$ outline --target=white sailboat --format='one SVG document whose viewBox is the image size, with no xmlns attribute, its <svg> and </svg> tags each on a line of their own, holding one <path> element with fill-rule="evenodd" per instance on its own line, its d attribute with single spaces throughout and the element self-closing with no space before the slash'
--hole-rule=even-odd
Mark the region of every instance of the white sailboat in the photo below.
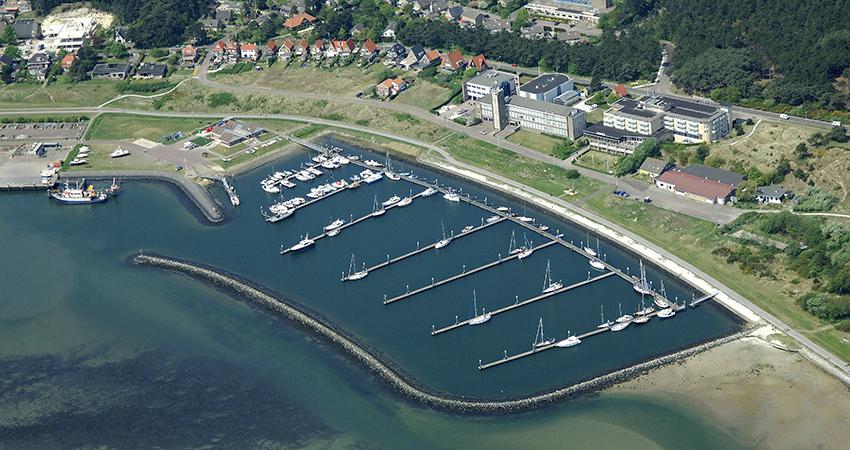
<svg viewBox="0 0 850 450">
<path fill-rule="evenodd" d="M 445 247 L 451 242 L 451 238 L 447 238 L 446 235 L 443 221 L 441 218 L 442 239 L 435 243 L 435 246 L 434 244 L 435 249 L 439 249 Z"/>
<path fill-rule="evenodd" d="M 513 255 L 523 251 L 523 247 L 516 247 L 515 233 L 513 230 L 511 234 L 511 240 L 510 238 L 508 253 L 509 255 Z"/>
<path fill-rule="evenodd" d="M 657 314 L 658 318 L 665 319 L 673 317 L 676 313 L 674 309 L 669 307 L 659 311 Z"/>
<path fill-rule="evenodd" d="M 532 254 L 534 250 L 531 243 L 528 240 L 526 235 L 524 234 L 525 243 L 521 251 L 517 254 L 518 259 L 523 259 L 528 257 Z"/>
<path fill-rule="evenodd" d="M 477 302 L 477 298 L 475 290 L 473 290 L 473 317 L 469 320 L 468 324 L 473 326 L 483 324 L 487 322 L 491 319 L 491 313 L 485 312 L 482 307 L 482 313 L 478 315 Z"/>
<path fill-rule="evenodd" d="M 618 323 L 629 322 L 633 320 L 633 316 L 626 314 L 622 314 L 622 310 L 621 303 L 618 303 L 618 308 L 620 316 L 615 320 Z"/>
<path fill-rule="evenodd" d="M 633 322 L 636 324 L 643 324 L 648 323 L 651 317 L 647 311 L 647 307 L 646 309 L 644 303 L 643 294 L 642 296 L 640 308 L 636 313 Z"/>
<path fill-rule="evenodd" d="M 409 195 L 403 198 L 398 202 L 396 206 L 399 207 L 403 207 L 407 206 L 411 204 L 413 200 L 412 195 L 412 190 L 409 190 Z"/>
<path fill-rule="evenodd" d="M 589 233 L 587 233 L 586 236 L 586 240 L 585 244 L 582 249 L 587 254 L 593 257 L 594 257 L 598 256 L 598 252 L 592 248 L 590 246 L 589 237 Z M 598 237 L 597 239 L 597 248 L 598 246 Z"/>
<path fill-rule="evenodd" d="M 437 191 L 436 189 L 432 187 L 427 187 L 421 194 L 421 196 L 426 197 L 428 197 L 436 193 Z"/>
<path fill-rule="evenodd" d="M 369 274 L 365 267 L 365 262 L 363 265 L 363 269 L 359 271 L 356 271 L 356 267 L 355 256 L 353 252 L 351 259 L 348 275 L 342 278 L 342 281 L 350 281 L 359 280 L 366 277 Z"/>
<path fill-rule="evenodd" d="M 536 350 L 549 345 L 555 343 L 556 339 L 552 338 L 547 339 L 544 335 L 542 316 L 539 320 L 538 328 L 533 345 L 533 349 Z"/>
<path fill-rule="evenodd" d="M 640 264 L 640 279 L 633 285 L 633 289 L 638 293 L 644 295 L 652 295 L 653 293 L 651 286 L 646 277 L 645 268 L 641 259 Z"/>
<path fill-rule="evenodd" d="M 550 262 L 551 261 L 547 260 L 547 264 L 545 276 L 544 280 L 543 291 L 541 291 L 545 294 L 549 293 L 554 292 L 562 288 L 563 286 L 562 282 L 558 281 L 553 282 L 551 278 L 550 267 Z"/>
<path fill-rule="evenodd" d="M 379 207 L 377 200 L 377 199 L 376 195 L 374 198 L 373 205 L 373 212 L 370 214 L 374 217 L 377 217 L 382 215 L 386 213 L 385 209 Z"/>
<path fill-rule="evenodd" d="M 599 328 L 607 328 L 613 325 L 613 322 L 609 321 L 606 321 L 604 317 L 604 309 L 603 305 L 600 305 L 601 323 L 596 327 Z"/>
</svg>

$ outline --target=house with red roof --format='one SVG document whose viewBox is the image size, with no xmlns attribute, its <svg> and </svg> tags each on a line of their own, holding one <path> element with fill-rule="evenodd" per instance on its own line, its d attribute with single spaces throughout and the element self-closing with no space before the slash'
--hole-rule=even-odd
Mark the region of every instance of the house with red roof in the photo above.
<svg viewBox="0 0 850 450">
<path fill-rule="evenodd" d="M 356 46 L 353 40 L 350 38 L 346 40 L 332 40 L 330 48 L 329 47 L 327 57 L 339 56 L 344 57 L 351 55 L 355 50 Z"/>
<path fill-rule="evenodd" d="M 724 204 L 734 201 L 735 186 L 731 184 L 687 173 L 678 169 L 674 169 L 665 171 L 655 178 L 655 183 L 657 187 L 668 190 L 680 195 L 697 200 L 715 204 Z"/>
<path fill-rule="evenodd" d="M 281 59 L 287 59 L 291 57 L 294 53 L 295 49 L 295 44 L 289 39 L 285 39 L 281 45 L 278 50 L 278 57 Z"/>
<path fill-rule="evenodd" d="M 310 50 L 311 48 L 310 44 L 305 40 L 300 40 L 295 48 L 295 54 L 302 57 L 303 60 L 309 57 L 311 52 Z"/>
<path fill-rule="evenodd" d="M 193 67 L 197 60 L 197 50 L 194 46 L 190 45 L 186 45 L 182 50 L 182 57 L 181 61 L 184 66 L 189 67 Z"/>
<path fill-rule="evenodd" d="M 482 54 L 478 54 L 480 55 L 473 56 L 470 61 L 470 64 L 475 67 L 478 72 L 480 72 L 489 67 L 488 66 L 485 56 Z"/>
<path fill-rule="evenodd" d="M 287 19 L 284 23 L 284 27 L 285 27 L 291 30 L 297 29 L 303 27 L 301 26 L 309 25 L 315 22 L 316 18 L 304 12 L 301 12 Z"/>
<path fill-rule="evenodd" d="M 366 61 L 371 62 L 377 60 L 380 56 L 380 49 L 371 39 L 367 39 L 362 45 L 360 49 L 360 53 Z"/>
<path fill-rule="evenodd" d="M 240 57 L 245 60 L 255 61 L 258 59 L 259 55 L 258 49 L 256 44 L 252 43 L 245 43 L 240 46 Z"/>
<path fill-rule="evenodd" d="M 313 57 L 316 59 L 321 59 L 324 57 L 326 46 L 322 39 L 317 39 L 313 45 Z"/>
<path fill-rule="evenodd" d="M 67 53 L 62 59 L 60 63 L 62 70 L 66 70 L 70 69 L 73 64 L 76 60 L 76 55 L 73 53 Z"/>
<path fill-rule="evenodd" d="M 235 42 L 228 40 L 219 40 L 213 47 L 212 51 L 217 60 L 224 62 L 235 62 L 239 59 L 240 53 L 240 48 Z"/>
<path fill-rule="evenodd" d="M 276 42 L 272 39 L 271 39 L 267 42 L 266 47 L 264 54 L 268 57 L 274 56 L 276 55 L 278 50 L 278 46 Z"/>
<path fill-rule="evenodd" d="M 621 97 L 625 97 L 628 95 L 628 91 L 626 87 L 622 84 L 618 84 L 614 89 L 614 91 L 617 95 Z"/>
<path fill-rule="evenodd" d="M 419 61 L 418 66 L 423 69 L 429 67 L 439 64 L 441 60 L 441 56 L 438 50 L 426 51 Z"/>
<path fill-rule="evenodd" d="M 453 50 L 447 54 L 442 57 L 442 62 L 441 66 L 442 70 L 449 72 L 454 72 L 465 67 L 466 63 L 462 55 L 459 50 Z"/>
<path fill-rule="evenodd" d="M 386 98 L 398 95 L 401 92 L 407 88 L 407 84 L 401 77 L 397 77 L 393 78 L 389 78 L 378 84 L 375 89 L 377 95 L 382 98 Z"/>
</svg>

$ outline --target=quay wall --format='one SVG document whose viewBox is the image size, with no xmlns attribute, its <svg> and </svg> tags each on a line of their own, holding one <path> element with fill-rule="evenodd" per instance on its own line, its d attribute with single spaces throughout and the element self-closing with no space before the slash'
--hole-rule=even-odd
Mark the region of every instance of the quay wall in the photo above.
<svg viewBox="0 0 850 450">
<path fill-rule="evenodd" d="M 599 376 L 573 385 L 521 398 L 501 400 L 466 399 L 433 391 L 419 385 L 403 372 L 377 356 L 378 352 L 369 349 L 322 319 L 286 301 L 282 297 L 237 276 L 217 269 L 186 261 L 161 256 L 140 254 L 131 258 L 132 262 L 139 265 L 177 272 L 207 283 L 234 294 L 248 303 L 285 319 L 327 342 L 338 351 L 379 378 L 384 383 L 407 399 L 432 408 L 460 414 L 481 415 L 510 414 L 536 409 L 603 389 L 636 377 L 658 367 L 675 362 L 741 337 L 746 331 L 737 331 L 723 337 Z"/>
</svg>

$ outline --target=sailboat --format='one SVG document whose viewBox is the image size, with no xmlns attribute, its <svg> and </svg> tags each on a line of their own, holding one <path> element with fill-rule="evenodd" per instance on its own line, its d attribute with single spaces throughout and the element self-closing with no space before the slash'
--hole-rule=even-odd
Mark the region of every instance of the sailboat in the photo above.
<svg viewBox="0 0 850 450">
<path fill-rule="evenodd" d="M 604 317 L 604 309 L 603 305 L 600 305 L 601 323 L 596 327 L 599 328 L 607 328 L 613 325 L 614 324 L 610 321 L 606 321 Z"/>
<path fill-rule="evenodd" d="M 389 155 L 389 151 L 387 151 L 386 156 L 385 165 L 386 169 L 385 170 L 385 174 L 387 178 L 393 181 L 397 181 L 401 179 L 400 175 L 394 172 L 392 169 L 391 163 Z"/>
<path fill-rule="evenodd" d="M 370 214 L 374 217 L 377 217 L 382 215 L 386 212 L 385 209 L 379 207 L 377 200 L 377 196 L 374 197 L 373 206 L 373 212 Z"/>
<path fill-rule="evenodd" d="M 598 256 L 598 252 L 592 248 L 590 246 L 589 237 L 589 233 L 587 233 L 586 236 L 586 240 L 585 244 L 582 249 L 585 253 L 589 255 L 594 257 Z M 598 242 L 597 245 L 598 247 Z"/>
<path fill-rule="evenodd" d="M 513 255 L 522 251 L 524 250 L 520 247 L 516 247 L 515 234 L 514 230 L 513 232 L 512 230 L 509 246 L 508 253 L 509 255 Z"/>
<path fill-rule="evenodd" d="M 619 312 L 620 316 L 615 320 L 617 323 L 621 323 L 630 321 L 634 318 L 632 316 L 627 314 L 625 315 L 622 314 L 622 310 L 621 303 L 618 303 Z"/>
<path fill-rule="evenodd" d="M 413 200 L 412 194 L 412 190 L 410 190 L 408 196 L 403 198 L 398 202 L 396 206 L 398 207 L 402 207 L 407 206 L 411 204 Z"/>
<path fill-rule="evenodd" d="M 597 240 L 597 249 L 594 253 L 594 257 L 589 261 L 589 263 L 593 269 L 601 271 L 603 271 L 606 269 L 605 265 L 602 260 L 598 257 L 598 238 Z"/>
<path fill-rule="evenodd" d="M 485 312 L 482 307 L 482 312 L 479 316 L 477 306 L 477 298 L 475 290 L 473 290 L 473 317 L 469 319 L 468 325 L 479 325 L 485 323 L 491 319 L 491 313 Z"/>
<path fill-rule="evenodd" d="M 663 308 L 667 308 L 671 306 L 669 301 L 666 296 L 666 291 L 664 285 L 663 278 L 661 281 L 661 295 L 654 298 L 654 302 L 658 307 Z"/>
<path fill-rule="evenodd" d="M 439 249 L 445 247 L 451 242 L 451 238 L 447 238 L 445 232 L 444 223 L 442 219 L 441 218 L 442 239 L 439 241 L 435 243 L 434 248 Z"/>
<path fill-rule="evenodd" d="M 555 345 L 560 348 L 566 348 L 575 346 L 580 344 L 581 340 L 575 335 L 570 335 L 570 333 L 568 330 L 568 337 L 565 339 L 557 342 Z"/>
<path fill-rule="evenodd" d="M 533 345 L 533 349 L 535 350 L 555 343 L 556 339 L 552 338 L 546 339 L 544 335 L 542 316 L 539 320 L 538 328 Z"/>
<path fill-rule="evenodd" d="M 363 269 L 357 272 L 356 270 L 355 256 L 353 252 L 351 259 L 348 275 L 342 278 L 342 281 L 351 281 L 358 280 L 364 278 L 369 274 L 365 267 L 365 262 L 363 265 Z"/>
<path fill-rule="evenodd" d="M 643 294 L 642 296 L 640 307 L 640 310 L 637 311 L 633 320 L 634 323 L 639 324 L 644 324 L 648 322 L 652 316 L 648 315 L 653 311 L 651 307 L 648 311 L 644 304 Z"/>
<path fill-rule="evenodd" d="M 559 281 L 553 282 L 551 278 L 550 266 L 550 262 L 551 261 L 547 260 L 547 264 L 545 276 L 544 281 L 543 293 L 545 294 L 557 291 L 563 287 L 563 284 Z"/>
<path fill-rule="evenodd" d="M 638 293 L 645 295 L 652 295 L 653 292 L 649 283 L 646 277 L 645 268 L 641 259 L 640 264 L 640 279 L 633 285 L 633 289 Z"/>
<path fill-rule="evenodd" d="M 528 240 L 526 235 L 524 233 L 525 243 L 518 255 L 517 254 L 518 259 L 523 259 L 529 256 L 533 253 L 534 250 L 531 244 Z"/>
</svg>

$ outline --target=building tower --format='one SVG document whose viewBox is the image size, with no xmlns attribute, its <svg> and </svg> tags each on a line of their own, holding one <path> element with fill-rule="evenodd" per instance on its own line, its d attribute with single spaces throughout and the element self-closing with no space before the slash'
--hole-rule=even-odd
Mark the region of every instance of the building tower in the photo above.
<svg viewBox="0 0 850 450">
<path fill-rule="evenodd" d="M 495 84 L 491 90 L 491 104 L 493 115 L 493 122 L 495 130 L 503 130 L 508 124 L 508 120 L 504 90 L 497 84 Z"/>
</svg>

